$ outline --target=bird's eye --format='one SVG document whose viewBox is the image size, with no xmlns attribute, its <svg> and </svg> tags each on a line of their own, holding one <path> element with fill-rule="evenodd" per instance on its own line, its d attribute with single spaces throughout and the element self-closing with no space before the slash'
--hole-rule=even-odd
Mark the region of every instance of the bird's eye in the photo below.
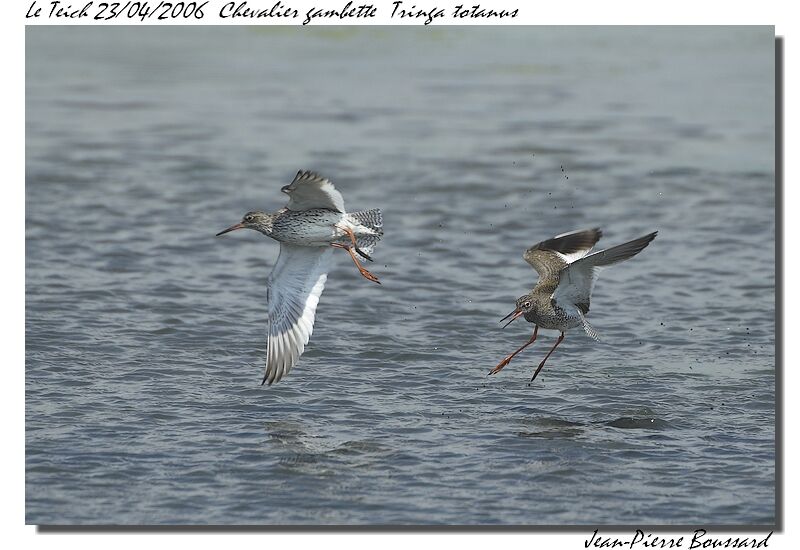
<svg viewBox="0 0 800 550">
<path fill-rule="evenodd" d="M 531 302 L 530 301 L 526 301 L 523 305 L 524 308 L 530 308 L 531 304 Z"/>
<path fill-rule="evenodd" d="M 253 217 L 252 215 L 248 215 L 244 218 L 246 222 L 251 222 L 253 221 Z"/>
</svg>

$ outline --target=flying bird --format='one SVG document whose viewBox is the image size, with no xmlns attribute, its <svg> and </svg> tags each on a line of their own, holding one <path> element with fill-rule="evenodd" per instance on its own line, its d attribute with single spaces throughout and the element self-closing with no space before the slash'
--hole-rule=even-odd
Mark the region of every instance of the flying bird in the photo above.
<svg viewBox="0 0 800 550">
<path fill-rule="evenodd" d="M 509 320 L 503 328 L 521 316 L 534 325 L 533 333 L 528 342 L 502 360 L 488 375 L 493 375 L 503 369 L 519 352 L 535 342 L 539 328 L 561 331 L 556 342 L 538 366 L 531 379 L 532 383 L 556 347 L 564 340 L 566 330 L 581 326 L 590 338 L 599 340 L 598 334 L 585 318 L 589 311 L 591 294 L 599 272 L 606 267 L 627 260 L 642 251 L 656 237 L 657 231 L 611 248 L 588 254 L 602 236 L 602 230 L 595 228 L 563 234 L 533 245 L 522 256 L 539 273 L 539 281 L 531 291 L 517 299 L 515 309 L 500 321 Z"/>
<path fill-rule="evenodd" d="M 373 209 L 349 213 L 345 210 L 343 197 L 329 180 L 313 172 L 299 170 L 293 181 L 280 189 L 290 197 L 286 207 L 272 214 L 256 211 L 246 213 L 241 222 L 219 232 L 217 236 L 239 229 L 253 229 L 280 242 L 279 256 L 268 279 L 267 302 L 268 321 L 266 367 L 262 382 L 271 385 L 286 376 L 296 364 L 311 336 L 318 302 L 326 281 L 334 248 L 347 251 L 362 276 L 380 285 L 378 278 L 362 266 L 359 257 L 372 261 L 370 254 L 383 234 L 381 210 Z"/>
</svg>

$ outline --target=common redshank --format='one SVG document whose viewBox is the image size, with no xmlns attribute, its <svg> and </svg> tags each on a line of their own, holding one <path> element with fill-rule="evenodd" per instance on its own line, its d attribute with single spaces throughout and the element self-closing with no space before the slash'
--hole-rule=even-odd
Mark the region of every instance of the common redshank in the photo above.
<svg viewBox="0 0 800 550">
<path fill-rule="evenodd" d="M 561 331 L 560 336 L 534 372 L 531 382 L 535 379 L 556 347 L 564 340 L 566 330 L 581 326 L 592 339 L 599 340 L 598 334 L 585 318 L 589 310 L 591 294 L 599 272 L 605 267 L 627 260 L 642 251 L 656 236 L 655 232 L 614 247 L 589 254 L 593 247 L 602 236 L 601 230 L 596 228 L 562 234 L 534 245 L 524 253 L 523 258 L 539 273 L 539 281 L 531 291 L 516 300 L 516 308 L 500 322 L 510 319 L 503 328 L 521 316 L 534 325 L 533 333 L 528 342 L 502 360 L 488 375 L 496 374 L 509 363 L 511 359 L 536 340 L 539 328 Z"/>
<path fill-rule="evenodd" d="M 383 234 L 381 210 L 373 209 L 350 213 L 346 212 L 342 195 L 328 179 L 309 171 L 298 171 L 293 181 L 280 189 L 290 197 L 286 207 L 274 213 L 248 212 L 239 223 L 219 232 L 217 236 L 239 229 L 253 229 L 280 242 L 279 256 L 268 279 L 267 300 L 268 318 L 266 368 L 262 382 L 271 385 L 287 375 L 297 362 L 312 334 L 317 305 L 326 281 L 333 249 L 338 248 L 347 251 L 361 274 L 370 281 L 380 284 L 378 278 L 363 267 L 356 254 L 372 262 L 370 254 Z"/>
</svg>

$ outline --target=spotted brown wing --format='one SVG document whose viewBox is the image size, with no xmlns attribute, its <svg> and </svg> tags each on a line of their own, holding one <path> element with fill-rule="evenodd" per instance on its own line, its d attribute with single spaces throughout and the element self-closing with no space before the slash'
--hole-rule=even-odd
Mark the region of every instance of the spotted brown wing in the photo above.
<svg viewBox="0 0 800 550">
<path fill-rule="evenodd" d="M 531 247 L 523 254 L 523 258 L 538 272 L 541 278 L 556 278 L 559 272 L 573 262 L 587 254 L 602 236 L 602 231 L 597 228 L 586 230 L 581 230 L 562 234 L 539 243 Z"/>
</svg>

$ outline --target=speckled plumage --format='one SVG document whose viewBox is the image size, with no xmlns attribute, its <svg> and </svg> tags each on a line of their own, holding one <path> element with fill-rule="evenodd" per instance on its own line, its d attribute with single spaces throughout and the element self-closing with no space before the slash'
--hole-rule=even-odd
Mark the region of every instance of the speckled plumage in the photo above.
<svg viewBox="0 0 800 550">
<path fill-rule="evenodd" d="M 359 240 L 382 236 L 383 232 L 381 227 L 369 227 L 365 225 L 353 214 L 318 208 L 300 211 L 295 211 L 284 208 L 270 215 L 270 224 L 265 226 L 263 230 L 259 229 L 262 233 L 279 241 L 304 246 L 328 246 L 334 242 L 346 242 L 349 238 L 342 228 L 350 228 Z"/>
</svg>

